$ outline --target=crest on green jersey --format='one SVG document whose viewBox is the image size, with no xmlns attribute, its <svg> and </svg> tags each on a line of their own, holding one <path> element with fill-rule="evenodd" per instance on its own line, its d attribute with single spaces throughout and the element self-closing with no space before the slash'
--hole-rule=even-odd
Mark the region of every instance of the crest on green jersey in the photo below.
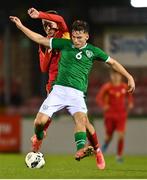
<svg viewBox="0 0 147 180">
<path fill-rule="evenodd" d="M 91 58 L 93 56 L 93 52 L 90 50 L 86 50 L 86 54 L 88 58 Z"/>
</svg>

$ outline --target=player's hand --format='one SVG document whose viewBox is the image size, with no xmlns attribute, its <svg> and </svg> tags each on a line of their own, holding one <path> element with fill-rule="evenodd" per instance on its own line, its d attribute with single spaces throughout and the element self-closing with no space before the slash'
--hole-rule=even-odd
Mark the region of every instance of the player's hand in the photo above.
<svg viewBox="0 0 147 180">
<path fill-rule="evenodd" d="M 22 25 L 22 24 L 19 18 L 15 16 L 9 16 L 9 19 L 16 24 L 16 25 L 19 29 Z"/>
<path fill-rule="evenodd" d="M 39 11 L 38 11 L 34 8 L 30 8 L 28 11 L 29 16 L 34 19 L 39 18 Z"/>
<path fill-rule="evenodd" d="M 133 93 L 135 89 L 135 83 L 133 77 L 132 79 L 132 75 L 128 80 L 128 91 L 129 93 Z"/>
</svg>

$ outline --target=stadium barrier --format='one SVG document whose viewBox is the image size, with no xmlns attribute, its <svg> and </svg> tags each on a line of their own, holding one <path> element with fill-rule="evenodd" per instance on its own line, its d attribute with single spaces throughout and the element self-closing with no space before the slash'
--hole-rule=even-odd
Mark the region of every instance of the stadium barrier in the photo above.
<svg viewBox="0 0 147 180">
<path fill-rule="evenodd" d="M 4 115 L 0 115 L 0 152 L 20 152 L 21 142 L 21 116 L 17 115 L 8 115 L 2 114 Z"/>
<path fill-rule="evenodd" d="M 67 115 L 68 116 L 60 116 L 57 118 L 53 119 L 48 131 L 47 136 L 44 140 L 42 145 L 41 152 L 45 153 L 54 154 L 74 154 L 76 150 L 76 148 L 74 140 L 74 129 L 75 125 L 74 122 L 71 117 Z M 141 119 L 137 119 L 133 118 L 128 120 L 127 125 L 125 140 L 125 150 L 124 154 L 125 154 L 138 155 L 136 154 L 142 155 L 147 153 L 147 145 L 146 141 L 147 137 L 147 118 Z M 31 143 L 30 138 L 34 133 L 33 123 L 33 119 L 23 119 L 22 124 L 22 141 L 21 152 L 26 153 L 31 149 Z M 100 143 L 101 145 L 104 139 L 104 131 L 103 120 L 100 118 L 95 118 L 93 122 L 99 137 L 99 138 Z M 107 154 L 115 154 L 116 152 L 117 134 L 114 134 L 114 137 L 108 149 Z"/>
</svg>

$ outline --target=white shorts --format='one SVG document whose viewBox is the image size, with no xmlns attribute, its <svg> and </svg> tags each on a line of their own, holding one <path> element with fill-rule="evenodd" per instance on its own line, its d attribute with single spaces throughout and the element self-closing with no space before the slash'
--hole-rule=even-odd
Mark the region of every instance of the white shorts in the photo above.
<svg viewBox="0 0 147 180">
<path fill-rule="evenodd" d="M 84 98 L 84 94 L 83 92 L 73 88 L 69 87 L 67 87 L 59 85 L 55 85 L 54 84 L 53 89 L 48 96 L 44 101 L 39 110 L 39 112 L 43 113 L 49 116 L 50 117 L 52 117 L 53 113 L 54 113 L 64 108 L 66 108 L 71 115 L 72 115 L 77 112 L 82 112 L 87 113 L 87 107 Z"/>
</svg>

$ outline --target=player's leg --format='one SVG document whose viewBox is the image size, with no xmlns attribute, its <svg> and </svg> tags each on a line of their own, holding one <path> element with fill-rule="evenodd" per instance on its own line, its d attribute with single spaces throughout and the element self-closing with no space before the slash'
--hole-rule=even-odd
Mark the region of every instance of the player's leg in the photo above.
<svg viewBox="0 0 147 180">
<path fill-rule="evenodd" d="M 86 132 L 89 143 L 89 144 L 93 146 L 94 150 L 95 150 L 100 147 L 100 144 L 99 143 L 97 134 L 92 124 L 91 122 L 90 124 L 89 120 L 86 125 Z"/>
<path fill-rule="evenodd" d="M 125 133 L 120 131 L 118 131 L 117 134 L 118 134 L 117 147 L 117 153 L 116 160 L 119 162 L 123 162 L 123 158 L 124 144 L 124 139 Z"/>
<path fill-rule="evenodd" d="M 86 143 L 86 124 L 87 118 L 85 113 L 81 112 L 77 112 L 73 114 L 73 116 L 75 123 L 75 140 L 77 151 L 75 155 L 75 159 L 78 160 L 79 160 L 85 157 L 90 155 L 93 151 L 93 147 L 91 146 L 87 146 Z"/>
<path fill-rule="evenodd" d="M 113 133 L 110 133 L 106 132 L 105 134 L 105 138 L 103 143 L 102 146 L 102 152 L 105 153 L 106 152 L 111 141 L 113 136 Z"/>
<path fill-rule="evenodd" d="M 49 117 L 48 119 L 44 126 L 44 133 L 46 137 L 48 127 L 49 127 L 52 121 L 51 117 L 50 119 Z"/>
<path fill-rule="evenodd" d="M 112 139 L 115 127 L 113 123 L 113 119 L 111 118 L 105 117 L 104 122 L 105 135 L 103 144 L 102 145 L 102 152 L 105 153 L 106 152 L 109 145 Z"/>
<path fill-rule="evenodd" d="M 69 105 L 66 107 L 69 112 L 72 116 L 75 122 L 75 133 L 74 138 L 75 136 L 75 142 L 77 151 L 75 155 L 75 159 L 78 160 L 79 160 L 87 156 L 93 151 L 93 147 L 91 146 L 87 146 L 86 140 L 87 140 L 86 134 L 86 130 L 87 112 L 87 107 L 84 98 L 84 93 L 78 90 L 71 88 L 66 88 L 67 90 L 68 103 Z"/>
<path fill-rule="evenodd" d="M 48 119 L 43 125 L 43 130 L 42 131 L 44 135 L 44 139 L 47 135 L 47 130 L 49 127 L 52 121 L 50 117 L 48 117 Z M 38 126 L 37 123 L 38 122 L 36 118 L 34 122 L 35 124 L 34 125 L 36 130 L 37 128 L 36 127 Z M 35 134 L 32 136 L 35 137 L 37 135 Z M 33 138 L 32 137 L 32 139 L 33 139 Z"/>
<path fill-rule="evenodd" d="M 99 143 L 97 134 L 95 129 L 93 125 L 89 122 L 88 117 L 87 118 L 86 125 L 86 129 L 87 129 L 89 133 L 88 134 L 88 139 L 91 145 L 94 147 L 97 166 L 99 169 L 104 169 L 105 167 L 105 162 L 104 157 L 100 148 L 100 143 Z"/>
<path fill-rule="evenodd" d="M 49 79 L 47 85 L 46 83 L 46 88 L 47 96 L 48 96 L 52 89 L 52 83 L 54 82 Z M 46 123 L 45 124 L 44 129 L 44 133 L 45 137 L 47 134 L 47 130 L 50 125 L 52 121 L 52 120 L 50 117 Z"/>
<path fill-rule="evenodd" d="M 70 87 L 68 94 L 72 95 L 71 96 L 70 104 L 67 108 L 70 113 L 73 117 L 75 121 L 75 140 L 77 148 L 77 151 L 75 155 L 75 159 L 78 160 L 82 159 L 84 157 L 88 156 L 91 152 L 92 149 L 93 151 L 93 147 L 91 146 L 87 146 L 86 143 L 86 128 L 90 127 L 89 128 L 89 130 L 92 135 L 95 134 L 95 130 L 93 126 L 90 123 L 87 116 L 87 107 L 84 99 L 84 95 L 81 91 L 75 90 L 71 90 L 71 88 Z M 99 152 L 99 164 L 98 165 L 99 169 L 104 169 L 105 165 L 105 162 L 102 154 L 100 150 L 96 152 Z M 98 143 L 99 142 L 95 143 L 98 144 Z M 101 159 L 101 161 L 100 161 L 100 157 Z M 101 157 L 100 156 L 101 154 Z M 102 163 L 103 162 L 103 165 Z"/>
<path fill-rule="evenodd" d="M 116 124 L 116 131 L 118 136 L 117 145 L 117 154 L 116 159 L 118 162 L 122 162 L 123 160 L 124 143 L 125 134 L 126 124 L 126 117 L 127 119 L 126 115 L 127 116 L 124 112 L 123 114 L 120 114 L 119 119 Z"/>
<path fill-rule="evenodd" d="M 49 118 L 47 115 L 39 112 L 36 117 L 36 118 L 34 122 L 34 130 L 35 134 L 33 135 L 31 139 L 32 143 L 32 151 L 37 152 L 40 150 L 42 143 L 43 138 L 47 136 L 46 135 L 44 131 L 45 124 L 46 124 Z"/>
<path fill-rule="evenodd" d="M 41 147 L 42 141 L 43 139 L 46 135 L 45 131 L 48 127 L 50 120 L 51 116 L 52 118 L 53 113 L 58 111 L 64 107 L 63 103 L 62 105 L 63 97 L 58 95 L 58 90 L 59 92 L 61 91 L 57 89 L 59 88 L 54 88 L 52 91 L 45 100 L 42 104 L 34 122 L 34 127 L 35 135 L 31 138 L 32 144 L 32 150 L 36 152 L 37 150 L 38 152 Z"/>
<path fill-rule="evenodd" d="M 43 137 L 44 139 L 47 135 L 47 131 L 50 125 L 52 120 L 51 119 L 49 116 L 48 118 L 43 124 L 43 131 L 41 128 L 40 130 L 43 135 Z M 39 137 L 36 136 L 38 130 L 37 130 L 39 126 L 38 123 L 38 121 L 41 121 L 36 119 L 38 118 L 36 118 L 34 122 L 34 126 L 35 132 L 31 139 L 33 141 L 37 141 L 37 138 L 39 141 Z M 39 118 L 39 119 L 43 119 L 41 118 L 43 117 Z M 38 150 L 40 149 L 39 147 Z"/>
</svg>

